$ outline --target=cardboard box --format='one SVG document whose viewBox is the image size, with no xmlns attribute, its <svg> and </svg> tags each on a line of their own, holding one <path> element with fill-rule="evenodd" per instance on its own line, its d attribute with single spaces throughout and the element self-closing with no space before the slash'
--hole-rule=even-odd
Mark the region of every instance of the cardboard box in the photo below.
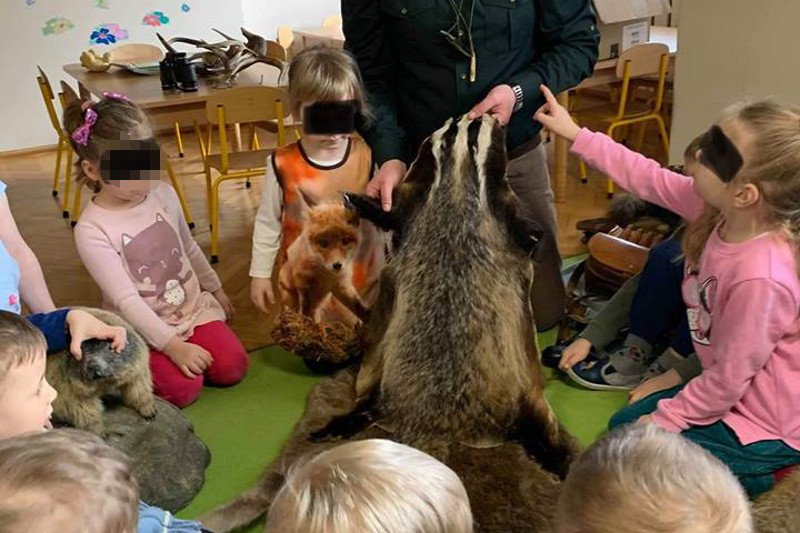
<svg viewBox="0 0 800 533">
<path fill-rule="evenodd" d="M 598 60 L 605 60 L 618 57 L 623 51 L 634 45 L 648 42 L 651 18 L 656 16 L 667 15 L 670 11 L 670 5 L 668 0 L 593 0 L 595 10 L 598 16 L 598 26 L 601 36 Z"/>
</svg>

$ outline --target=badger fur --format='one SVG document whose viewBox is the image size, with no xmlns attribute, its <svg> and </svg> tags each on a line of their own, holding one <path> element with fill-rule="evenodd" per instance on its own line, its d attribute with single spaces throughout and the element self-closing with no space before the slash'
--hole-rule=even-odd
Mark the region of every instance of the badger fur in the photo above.
<svg viewBox="0 0 800 533">
<path fill-rule="evenodd" d="M 532 254 L 541 232 L 516 216 L 515 198 L 506 180 L 505 132 L 496 120 L 487 116 L 474 121 L 452 119 L 424 142 L 406 178 L 394 191 L 392 212 L 384 213 L 373 199 L 347 194 L 346 199 L 364 218 L 395 233 L 396 255 L 381 273 L 378 298 L 368 328 L 368 350 L 358 374 L 356 392 L 362 421 L 374 420 L 391 431 L 397 440 L 440 456 L 448 444 L 457 442 L 478 446 L 498 444 L 517 437 L 544 466 L 563 476 L 574 449 L 571 439 L 561 431 L 543 392 L 544 384 L 529 296 L 533 275 Z M 360 425 L 351 416 L 335 420 L 314 437 L 345 436 Z"/>
<path fill-rule="evenodd" d="M 126 327 L 127 333 L 127 344 L 120 354 L 110 349 L 110 341 L 93 339 L 82 342 L 82 359 L 77 361 L 67 350 L 48 356 L 46 371 L 47 380 L 59 394 L 53 403 L 53 417 L 55 421 L 63 423 L 104 436 L 102 396 L 118 392 L 124 404 L 134 409 L 146 419 L 152 419 L 156 414 L 155 400 L 152 389 L 152 379 L 149 367 L 149 349 L 146 343 L 130 325 L 113 313 L 96 309 L 83 309 L 109 325 Z"/>
</svg>

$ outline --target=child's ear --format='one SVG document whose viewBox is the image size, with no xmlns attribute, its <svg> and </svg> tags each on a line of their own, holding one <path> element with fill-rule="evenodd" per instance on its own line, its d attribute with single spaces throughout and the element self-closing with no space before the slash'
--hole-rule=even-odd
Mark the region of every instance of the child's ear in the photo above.
<svg viewBox="0 0 800 533">
<path fill-rule="evenodd" d="M 750 207 L 755 205 L 761 200 L 761 192 L 755 184 L 751 183 L 747 183 L 739 187 L 734 196 L 734 206 L 741 209 Z"/>
<path fill-rule="evenodd" d="M 81 163 L 81 167 L 86 177 L 92 181 L 99 182 L 103 180 L 99 172 L 98 165 L 87 160 L 83 160 Z"/>
</svg>

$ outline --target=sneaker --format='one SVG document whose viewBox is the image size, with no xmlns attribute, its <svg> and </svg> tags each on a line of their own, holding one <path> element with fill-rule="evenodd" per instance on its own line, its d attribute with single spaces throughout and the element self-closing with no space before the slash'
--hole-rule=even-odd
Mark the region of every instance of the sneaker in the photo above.
<svg viewBox="0 0 800 533">
<path fill-rule="evenodd" d="M 647 380 L 662 374 L 675 367 L 681 361 L 686 359 L 671 348 L 668 348 L 653 362 L 644 374 L 643 380 Z"/>
<path fill-rule="evenodd" d="M 611 362 L 605 361 L 591 357 L 588 358 L 567 370 L 567 375 L 576 383 L 586 388 L 594 390 L 633 390 L 642 380 L 642 374 L 628 375 L 620 373 L 616 370 Z"/>
<path fill-rule="evenodd" d="M 632 333 L 629 333 L 624 341 L 623 346 L 609 354 L 609 360 L 614 366 L 617 371 L 629 375 L 641 375 L 645 373 L 654 358 L 652 346 L 648 342 Z"/>
</svg>

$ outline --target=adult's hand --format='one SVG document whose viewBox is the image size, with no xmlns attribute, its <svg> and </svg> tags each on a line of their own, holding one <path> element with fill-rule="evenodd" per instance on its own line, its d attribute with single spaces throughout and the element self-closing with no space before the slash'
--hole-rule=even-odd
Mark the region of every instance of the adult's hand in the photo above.
<svg viewBox="0 0 800 533">
<path fill-rule="evenodd" d="M 403 179 L 407 168 L 405 163 L 398 159 L 393 159 L 387 161 L 382 164 L 377 173 L 368 184 L 366 190 L 366 194 L 371 197 L 380 199 L 383 210 L 389 212 L 392 205 L 392 192 L 396 185 Z"/>
<path fill-rule="evenodd" d="M 505 126 L 509 121 L 516 103 L 516 96 L 511 86 L 505 84 L 494 87 L 483 100 L 473 107 L 468 114 L 468 118 L 472 120 L 484 114 L 489 114 L 494 116 Z"/>
</svg>

